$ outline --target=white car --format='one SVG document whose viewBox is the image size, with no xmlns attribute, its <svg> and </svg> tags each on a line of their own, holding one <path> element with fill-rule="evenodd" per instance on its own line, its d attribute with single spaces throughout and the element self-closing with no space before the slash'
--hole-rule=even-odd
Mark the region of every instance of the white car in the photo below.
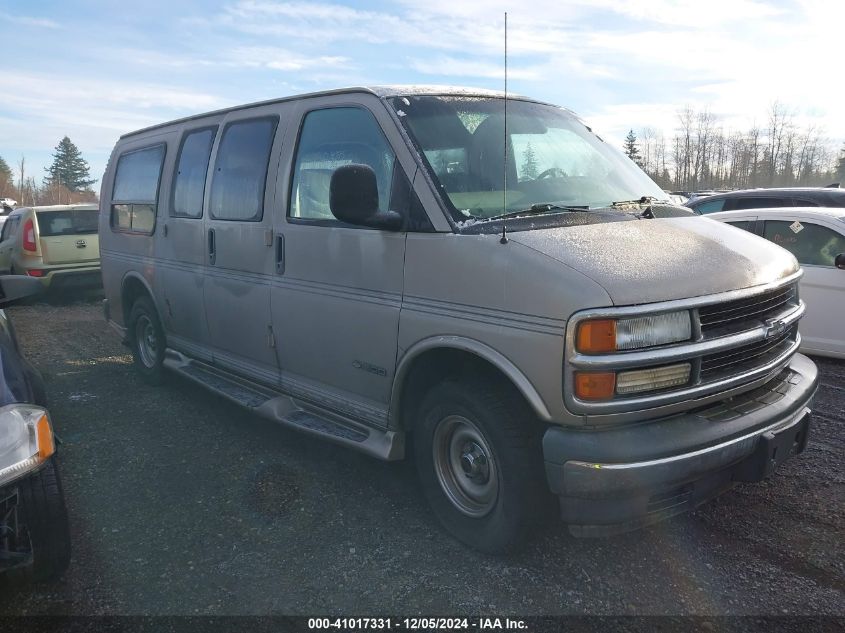
<svg viewBox="0 0 845 633">
<path fill-rule="evenodd" d="M 712 213 L 706 217 L 730 224 L 761 236 L 791 251 L 804 269 L 804 275 L 800 284 L 800 294 L 808 308 L 800 326 L 800 333 L 803 339 L 801 350 L 806 353 L 845 359 L 845 209 L 813 207 L 752 209 Z"/>
</svg>

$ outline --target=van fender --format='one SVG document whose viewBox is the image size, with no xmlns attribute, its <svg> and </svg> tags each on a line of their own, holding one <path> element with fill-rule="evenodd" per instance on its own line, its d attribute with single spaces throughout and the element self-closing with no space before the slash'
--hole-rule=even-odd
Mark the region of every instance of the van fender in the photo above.
<svg viewBox="0 0 845 633">
<path fill-rule="evenodd" d="M 160 321 L 163 325 L 164 322 L 161 317 L 161 311 L 156 299 L 156 296 L 148 280 L 142 275 L 136 271 L 130 270 L 124 276 L 121 281 L 120 292 L 121 304 L 121 308 L 125 313 L 124 304 L 127 286 L 133 283 L 139 283 L 143 288 L 150 298 L 159 314 L 158 315 Z M 126 312 L 123 316 L 124 324 L 128 327 L 127 320 L 129 316 Z"/>
<path fill-rule="evenodd" d="M 501 353 L 484 343 L 473 339 L 457 336 L 434 336 L 417 342 L 408 349 L 400 360 L 395 373 L 391 394 L 389 417 L 391 427 L 398 422 L 400 415 L 403 383 L 416 358 L 427 351 L 446 348 L 464 351 L 474 355 L 496 367 L 521 393 L 541 421 L 549 422 L 552 418 L 543 400 L 531 382 L 520 369 Z"/>
</svg>

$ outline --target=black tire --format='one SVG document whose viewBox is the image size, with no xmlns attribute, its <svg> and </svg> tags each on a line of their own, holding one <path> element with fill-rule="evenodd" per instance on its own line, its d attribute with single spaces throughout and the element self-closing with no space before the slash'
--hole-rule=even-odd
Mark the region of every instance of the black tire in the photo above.
<svg viewBox="0 0 845 633">
<path fill-rule="evenodd" d="M 548 489 L 544 474 L 541 444 L 542 428 L 525 402 L 510 386 L 495 380 L 490 381 L 449 379 L 433 387 L 423 399 L 413 431 L 413 448 L 423 492 L 434 512 L 446 529 L 463 543 L 486 553 L 503 553 L 515 550 L 524 544 L 531 530 L 545 519 L 549 504 L 554 502 Z M 467 430 L 471 433 L 480 432 L 479 443 L 466 442 L 463 447 L 483 448 L 475 461 L 487 465 L 487 479 L 481 474 L 481 486 L 487 487 L 495 476 L 496 494 L 476 504 L 471 495 L 464 498 L 464 502 L 456 501 L 455 486 L 460 486 L 460 474 L 472 479 L 465 467 L 462 472 L 453 467 L 446 476 L 437 464 L 452 463 L 435 455 L 455 455 L 452 451 L 443 449 L 444 443 L 451 448 L 467 441 L 461 433 Z M 458 463 L 465 465 L 469 452 L 462 453 Z M 456 420 L 467 420 L 470 425 L 465 428 Z M 450 479 L 451 474 L 455 474 L 452 485 L 443 482 Z"/>
<path fill-rule="evenodd" d="M 38 582 L 53 579 L 65 571 L 69 564 L 71 549 L 67 512 L 61 483 L 55 458 L 51 458 L 41 469 L 22 481 L 18 486 L 19 496 L 19 517 L 21 524 L 21 531 L 29 540 L 33 556 L 33 562 L 30 572 L 32 579 Z"/>
<path fill-rule="evenodd" d="M 147 297 L 139 297 L 131 307 L 129 322 L 129 339 L 133 355 L 133 362 L 136 369 L 141 376 L 149 385 L 160 385 L 163 379 L 163 363 L 166 344 L 164 332 L 152 301 Z M 151 350 L 149 338 L 145 341 L 138 337 L 143 336 L 142 332 L 146 332 L 147 336 L 152 335 L 154 342 Z"/>
</svg>

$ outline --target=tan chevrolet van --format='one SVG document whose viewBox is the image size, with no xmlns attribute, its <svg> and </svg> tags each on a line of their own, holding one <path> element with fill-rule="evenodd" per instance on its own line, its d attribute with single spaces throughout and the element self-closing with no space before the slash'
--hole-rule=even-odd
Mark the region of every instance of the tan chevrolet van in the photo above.
<svg viewBox="0 0 845 633">
<path fill-rule="evenodd" d="M 77 204 L 28 207 L 15 209 L 8 217 L 0 230 L 0 274 L 21 274 L 41 279 L 44 286 L 53 290 L 97 287 L 101 284 L 98 229 L 99 209 L 97 204 Z"/>
<path fill-rule="evenodd" d="M 793 255 L 763 239 L 672 205 L 664 192 L 634 164 L 566 109 L 521 97 L 468 89 L 390 87 L 348 89 L 287 98 L 202 114 L 127 134 L 117 142 L 102 182 L 100 228 L 106 318 L 131 346 L 139 374 L 150 382 L 170 381 L 175 372 L 271 420 L 385 460 L 415 459 L 423 490 L 435 513 L 450 532 L 473 547 L 492 552 L 517 546 L 547 508 L 555 508 L 576 535 L 605 534 L 640 527 L 702 503 L 739 482 L 758 481 L 806 445 L 817 376 L 815 365 L 799 353 L 800 269 Z"/>
</svg>

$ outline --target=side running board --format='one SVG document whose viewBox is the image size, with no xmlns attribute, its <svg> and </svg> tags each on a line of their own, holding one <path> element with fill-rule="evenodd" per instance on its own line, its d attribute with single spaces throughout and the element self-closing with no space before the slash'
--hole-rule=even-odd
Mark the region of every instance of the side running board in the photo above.
<svg viewBox="0 0 845 633">
<path fill-rule="evenodd" d="M 375 429 L 321 409 L 311 404 L 296 400 L 277 391 L 248 382 L 219 369 L 189 358 L 168 348 L 163 365 L 192 381 L 250 410 L 263 417 L 280 423 L 286 426 L 359 451 L 384 460 L 398 460 L 404 457 L 404 433 Z"/>
</svg>

